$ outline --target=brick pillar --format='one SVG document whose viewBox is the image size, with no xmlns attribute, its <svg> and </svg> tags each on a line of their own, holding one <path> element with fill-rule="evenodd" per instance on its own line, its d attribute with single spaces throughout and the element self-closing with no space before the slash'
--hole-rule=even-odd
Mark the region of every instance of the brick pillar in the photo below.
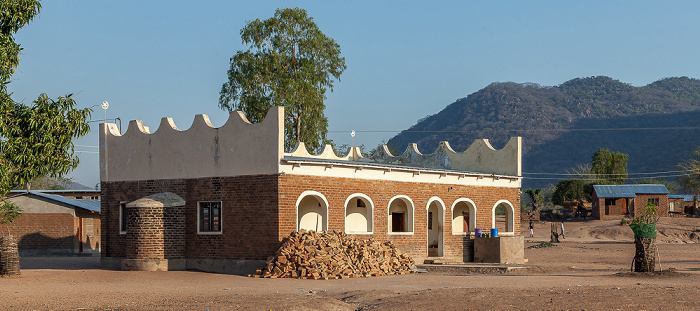
<svg viewBox="0 0 700 311">
<path fill-rule="evenodd" d="M 153 195 L 126 204 L 127 222 L 125 259 L 121 261 L 122 270 L 149 271 L 157 271 L 178 270 L 184 269 L 184 230 L 178 230 L 180 226 L 184 226 L 184 210 L 185 200 L 172 193 L 166 192 Z M 166 244 L 169 255 L 175 260 L 171 265 L 166 255 Z"/>
</svg>

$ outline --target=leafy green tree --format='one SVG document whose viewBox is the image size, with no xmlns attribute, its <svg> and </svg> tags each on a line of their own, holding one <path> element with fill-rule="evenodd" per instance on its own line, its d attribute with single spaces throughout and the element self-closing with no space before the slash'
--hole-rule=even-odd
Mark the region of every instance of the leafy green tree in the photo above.
<svg viewBox="0 0 700 311">
<path fill-rule="evenodd" d="M 628 155 L 618 152 L 613 152 L 605 148 L 600 148 L 593 154 L 591 165 L 591 172 L 597 176 L 597 184 L 624 184 L 628 176 L 627 169 Z"/>
<path fill-rule="evenodd" d="M 700 146 L 698 146 L 696 150 L 691 154 L 696 158 L 691 158 L 677 165 L 677 167 L 681 170 L 685 172 L 685 174 L 678 177 L 677 176 L 677 180 L 683 190 L 695 195 L 700 195 Z"/>
<path fill-rule="evenodd" d="M 227 111 L 242 110 L 251 122 L 261 122 L 270 106 L 285 106 L 285 148 L 289 149 L 302 140 L 308 148 L 319 150 L 327 143 L 327 119 L 324 113 L 327 89 L 332 92 L 334 80 L 339 80 L 342 73 L 346 68 L 344 57 L 340 56 L 340 46 L 332 39 L 323 34 L 305 10 L 298 8 L 276 9 L 274 17 L 264 20 L 257 19 L 249 22 L 240 32 L 243 43 L 249 46 L 248 50 L 237 52 L 230 60 L 230 68 L 228 72 L 228 81 L 224 83 L 220 92 L 219 107 Z"/>
<path fill-rule="evenodd" d="M 76 104 L 71 95 L 53 100 L 43 93 L 29 106 L 13 101 L 7 91 L 14 69 L 19 63 L 20 46 L 14 41 L 14 34 L 33 19 L 39 12 L 41 5 L 37 0 L 0 0 L 0 81 L 0 154 L 0 197 L 4 197 L 11 188 L 23 185 L 29 188 L 29 183 L 41 176 L 58 178 L 78 166 L 79 159 L 73 153 L 72 139 L 84 136 L 89 130 L 88 120 L 91 112 L 89 108 L 75 109 Z M 1 218 L 14 212 L 7 202 L 3 202 L 4 206 Z"/>
<path fill-rule="evenodd" d="M 561 205 L 567 201 L 576 201 L 584 199 L 589 198 L 590 194 L 586 194 L 585 185 L 582 181 L 578 180 L 564 180 L 557 183 L 556 188 L 552 196 L 552 203 L 557 205 Z"/>
<path fill-rule="evenodd" d="M 531 189 L 529 188 L 524 191 L 527 195 L 529 199 L 532 203 L 533 209 L 535 212 L 539 211 L 542 207 L 544 203 L 544 194 L 540 188 L 535 189 Z"/>
</svg>

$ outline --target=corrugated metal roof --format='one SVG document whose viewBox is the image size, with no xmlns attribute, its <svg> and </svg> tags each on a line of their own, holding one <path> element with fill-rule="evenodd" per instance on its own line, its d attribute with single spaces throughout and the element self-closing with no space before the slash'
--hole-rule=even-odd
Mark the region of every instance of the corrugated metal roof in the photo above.
<svg viewBox="0 0 700 311">
<path fill-rule="evenodd" d="M 669 199 L 682 199 L 686 202 L 692 202 L 693 200 L 693 195 L 668 195 Z"/>
<path fill-rule="evenodd" d="M 72 199 L 68 198 L 58 195 L 49 194 L 38 191 L 31 191 L 28 193 L 35 195 L 45 198 L 60 202 L 67 204 L 90 211 L 97 212 L 101 212 L 100 204 L 100 200 L 84 199 Z"/>
<path fill-rule="evenodd" d="M 636 184 L 634 185 L 594 185 L 594 190 L 598 198 L 632 198 L 636 197 L 636 194 L 669 194 L 669 192 L 664 185 L 656 184 Z"/>
</svg>

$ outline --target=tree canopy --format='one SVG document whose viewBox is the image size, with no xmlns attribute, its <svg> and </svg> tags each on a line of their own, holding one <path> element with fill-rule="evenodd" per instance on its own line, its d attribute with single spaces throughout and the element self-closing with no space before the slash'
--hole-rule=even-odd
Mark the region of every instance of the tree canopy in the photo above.
<svg viewBox="0 0 700 311">
<path fill-rule="evenodd" d="M 589 198 L 590 194 L 586 194 L 586 184 L 579 180 L 564 180 L 557 183 L 556 188 L 552 197 L 552 203 L 560 205 L 567 201 L 576 201 Z"/>
<path fill-rule="evenodd" d="M 38 14 L 41 6 L 37 0 L 1 0 L 0 5 L 0 44 L 2 48 L 0 55 L 0 78 L 2 82 L 0 89 L 0 195 L 4 196 L 13 187 L 27 184 L 41 176 L 60 177 L 78 166 L 79 160 L 74 154 L 72 139 L 84 136 L 89 131 L 88 120 L 91 112 L 89 108 L 77 109 L 72 94 L 54 99 L 49 98 L 46 94 L 42 94 L 29 106 L 13 101 L 7 90 L 7 85 L 10 81 L 15 68 L 19 63 L 19 54 L 22 49 L 14 40 L 14 34 Z"/>
<path fill-rule="evenodd" d="M 297 142 L 303 141 L 307 147 L 318 150 L 327 143 L 327 119 L 324 113 L 325 107 L 326 90 L 332 91 L 334 82 L 346 68 L 345 59 L 340 56 L 340 46 L 332 39 L 323 34 L 305 10 L 298 8 L 276 9 L 274 17 L 264 20 L 257 19 L 248 22 L 240 32 L 243 43 L 249 46 L 248 50 L 237 52 L 230 60 L 230 68 L 228 72 L 228 81 L 224 83 L 220 92 L 219 107 L 227 111 L 242 110 L 251 122 L 261 122 L 270 106 L 285 106 L 285 148 L 290 149 Z"/>
<path fill-rule="evenodd" d="M 599 148 L 592 157 L 591 168 L 591 172 L 596 175 L 598 180 L 596 183 L 601 184 L 624 184 L 628 176 L 627 169 L 628 155 L 623 153 L 610 151 L 609 149 L 603 148 Z"/>
</svg>

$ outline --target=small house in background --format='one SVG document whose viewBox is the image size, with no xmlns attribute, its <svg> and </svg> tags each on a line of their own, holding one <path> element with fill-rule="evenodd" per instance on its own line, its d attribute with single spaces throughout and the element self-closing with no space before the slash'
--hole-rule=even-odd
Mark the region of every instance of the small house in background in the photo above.
<svg viewBox="0 0 700 311">
<path fill-rule="evenodd" d="M 658 207 L 659 215 L 666 216 L 669 211 L 669 191 L 664 185 L 656 184 L 637 184 L 633 185 L 594 185 L 592 196 L 592 219 L 605 220 L 618 219 L 624 217 L 635 217 L 642 211 L 648 202 L 654 203 Z"/>
<path fill-rule="evenodd" d="M 669 216 L 679 217 L 688 216 L 697 216 L 697 203 L 693 195 L 669 195 Z"/>
<path fill-rule="evenodd" d="M 89 194 L 79 190 L 39 191 L 36 191 L 13 191 L 9 193 L 5 200 L 16 204 L 23 210 L 21 216 L 11 225 L 0 225 L 0 230 L 11 233 L 18 242 L 19 256 L 66 255 L 74 255 L 84 253 L 99 254 L 101 245 L 100 221 L 100 200 L 90 198 L 99 196 L 99 191 L 89 190 Z M 76 199 L 70 197 L 87 197 L 90 199 Z M 54 193 L 66 193 L 69 197 L 62 196 Z"/>
</svg>

